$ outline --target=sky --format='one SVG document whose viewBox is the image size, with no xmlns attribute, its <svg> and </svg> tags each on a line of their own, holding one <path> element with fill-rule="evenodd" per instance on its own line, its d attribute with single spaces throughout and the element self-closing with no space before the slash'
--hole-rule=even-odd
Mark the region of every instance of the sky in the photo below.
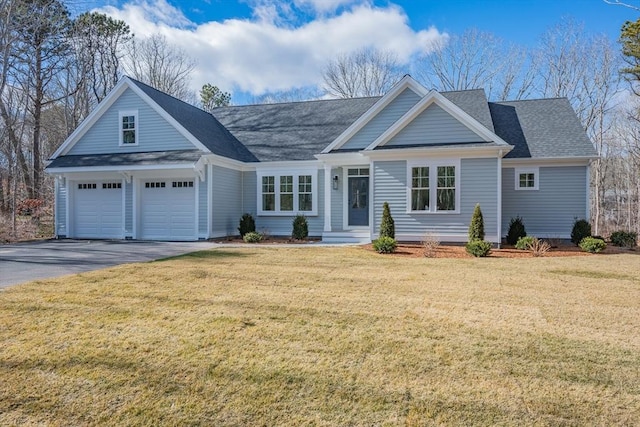
<svg viewBox="0 0 640 427">
<path fill-rule="evenodd" d="M 362 48 L 371 47 L 394 51 L 401 63 L 408 66 L 411 59 L 433 51 L 435 44 L 471 28 L 491 32 L 506 42 L 526 46 L 535 46 L 541 34 L 548 28 L 568 18 L 583 24 L 590 34 L 604 34 L 616 41 L 624 21 L 640 19 L 640 12 L 631 8 L 608 4 L 602 0 L 301 0 L 75 0 L 70 6 L 76 13 L 88 10 L 96 10 L 126 21 L 135 35 L 141 38 L 159 32 L 198 62 L 192 76 L 192 86 L 196 91 L 205 83 L 210 83 L 232 93 L 235 104 L 265 93 L 321 84 L 323 66 L 340 54 L 348 54 Z M 640 7 L 640 0 L 627 0 L 629 4 Z"/>
</svg>

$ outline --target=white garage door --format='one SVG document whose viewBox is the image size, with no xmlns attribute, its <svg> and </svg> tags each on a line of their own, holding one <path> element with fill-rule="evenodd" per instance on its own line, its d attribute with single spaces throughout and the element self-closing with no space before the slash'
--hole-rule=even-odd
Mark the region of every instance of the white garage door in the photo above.
<svg viewBox="0 0 640 427">
<path fill-rule="evenodd" d="M 73 231 L 73 237 L 82 238 L 123 238 L 123 210 L 122 183 L 118 181 L 83 181 L 75 183 L 73 205 L 73 222 L 71 226 Z"/>
<path fill-rule="evenodd" d="M 171 180 L 161 180 L 143 181 L 141 187 L 140 222 L 141 238 L 151 240 L 196 240 L 195 191 L 195 184 L 193 179 L 173 179 Z"/>
</svg>

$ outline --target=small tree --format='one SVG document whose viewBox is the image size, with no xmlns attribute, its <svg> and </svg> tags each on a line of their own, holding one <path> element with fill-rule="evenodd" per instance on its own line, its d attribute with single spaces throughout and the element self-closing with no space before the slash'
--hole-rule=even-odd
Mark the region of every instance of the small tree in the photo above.
<svg viewBox="0 0 640 427">
<path fill-rule="evenodd" d="M 395 226 L 394 221 L 391 215 L 389 206 L 387 202 L 384 202 L 383 205 L 382 219 L 381 220 L 379 237 L 389 237 L 395 240 Z"/>
<path fill-rule="evenodd" d="M 292 237 L 297 240 L 305 240 L 308 236 L 308 223 L 306 217 L 300 214 L 295 216 L 293 223 Z"/>
<path fill-rule="evenodd" d="M 522 218 L 518 216 L 514 217 L 516 218 L 511 218 L 509 225 L 508 232 L 506 236 L 506 240 L 508 244 L 513 245 L 517 243 L 520 238 L 527 236 L 526 230 Z"/>
<path fill-rule="evenodd" d="M 242 238 L 248 233 L 256 231 L 255 221 L 250 213 L 244 213 L 240 220 L 238 229 Z"/>
<path fill-rule="evenodd" d="M 482 212 L 479 204 L 476 204 L 472 217 L 468 233 L 470 242 L 477 240 L 484 240 L 485 235 L 484 228 L 484 224 Z"/>
</svg>

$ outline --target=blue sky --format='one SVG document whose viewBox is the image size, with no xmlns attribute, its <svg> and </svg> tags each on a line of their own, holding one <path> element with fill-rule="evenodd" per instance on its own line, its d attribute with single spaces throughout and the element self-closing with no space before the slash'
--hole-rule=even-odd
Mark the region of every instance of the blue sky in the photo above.
<svg viewBox="0 0 640 427">
<path fill-rule="evenodd" d="M 76 3 L 76 8 L 96 8 L 128 23 L 138 38 L 155 33 L 164 34 L 168 40 L 182 48 L 199 62 L 191 80 L 195 90 L 209 81 L 234 94 L 234 102 L 267 92 L 321 84 L 321 70 L 327 61 L 342 53 L 349 53 L 363 47 L 374 47 L 396 52 L 400 61 L 408 65 L 416 56 L 429 54 L 437 43 L 454 34 L 460 34 L 471 27 L 490 32 L 509 43 L 534 46 L 542 33 L 565 18 L 571 18 L 580 23 L 592 34 L 604 33 L 613 40 L 617 40 L 621 25 L 627 20 L 637 20 L 640 16 L 638 11 L 622 6 L 608 4 L 603 0 L 491 0 L 475 1 L 453 0 L 216 0 L 194 1 L 160 0 L 89 0 Z M 640 0 L 627 0 L 632 4 L 640 6 Z"/>
</svg>

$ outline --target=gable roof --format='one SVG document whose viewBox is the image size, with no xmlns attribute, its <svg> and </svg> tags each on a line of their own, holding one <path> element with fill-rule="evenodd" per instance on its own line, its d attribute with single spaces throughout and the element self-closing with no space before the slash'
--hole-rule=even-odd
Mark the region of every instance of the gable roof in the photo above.
<svg viewBox="0 0 640 427">
<path fill-rule="evenodd" d="M 57 168 L 78 167 L 92 167 L 133 166 L 174 165 L 184 164 L 189 165 L 195 165 L 205 153 L 199 150 L 182 150 L 178 151 L 152 152 L 122 153 L 103 154 L 83 155 L 71 155 L 61 156 L 53 160 L 46 168 L 53 170 Z"/>
<path fill-rule="evenodd" d="M 597 154 L 567 98 L 545 99 L 497 102 L 490 102 L 489 107 L 495 128 L 496 133 L 515 147 L 505 158 L 553 158 L 576 157 L 597 157 Z"/>
<path fill-rule="evenodd" d="M 372 107 L 379 97 L 340 99 L 242 106 L 222 107 L 213 110 L 213 115 L 261 161 L 278 161 L 317 160 L 314 156 L 319 153 L 333 141 L 359 117 Z"/>
<path fill-rule="evenodd" d="M 253 162 L 257 161 L 255 156 L 211 114 L 134 79 L 127 78 L 139 88 L 209 150 L 214 154 L 244 162 Z"/>
</svg>

